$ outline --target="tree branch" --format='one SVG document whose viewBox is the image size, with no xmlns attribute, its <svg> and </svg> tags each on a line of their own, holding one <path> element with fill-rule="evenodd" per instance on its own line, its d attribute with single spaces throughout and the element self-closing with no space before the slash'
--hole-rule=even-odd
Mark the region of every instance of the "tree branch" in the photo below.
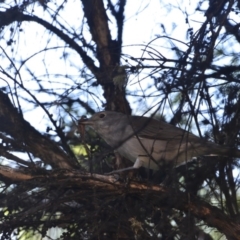
<svg viewBox="0 0 240 240">
<path fill-rule="evenodd" d="M 95 76 L 98 75 L 99 69 L 95 66 L 94 62 L 86 53 L 74 40 L 64 33 L 59 29 L 48 22 L 36 16 L 23 14 L 19 8 L 17 7 L 13 7 L 8 9 L 4 12 L 0 12 L 0 28 L 9 25 L 14 22 L 16 21 L 21 22 L 26 21 L 30 21 L 35 22 L 41 25 L 47 29 L 54 33 L 67 44 L 79 54 L 83 61 L 86 65 L 92 72 Z"/>
<path fill-rule="evenodd" d="M 22 149 L 27 152 L 32 153 L 35 157 L 39 157 L 42 161 L 53 166 L 62 168 L 66 168 L 68 169 L 73 167 L 77 167 L 77 164 L 71 159 L 58 147 L 56 143 L 41 134 L 26 121 L 24 119 L 22 115 L 18 112 L 16 108 L 14 108 L 10 100 L 7 95 L 0 91 L 0 130 L 5 133 L 9 135 L 21 143 L 22 143 Z"/>
<path fill-rule="evenodd" d="M 123 183 L 116 181 L 115 177 L 96 174 L 84 173 L 75 170 L 57 171 L 49 171 L 48 177 L 41 175 L 35 176 L 27 174 L 1 166 L 0 169 L 0 174 L 13 180 L 34 180 L 34 185 L 36 186 L 38 179 L 43 179 L 39 182 L 45 181 L 48 183 L 48 187 L 52 188 L 62 186 L 70 186 L 75 189 L 77 187 L 78 191 L 77 195 L 80 196 L 82 191 L 92 191 L 96 197 L 101 191 L 101 198 L 104 194 L 113 195 L 113 197 L 126 195 L 130 196 L 132 195 L 140 197 L 148 195 L 148 203 L 159 208 L 165 207 L 172 208 L 189 213 L 190 213 L 197 218 L 205 221 L 208 226 L 215 227 L 221 232 L 225 234 L 227 238 L 236 239 L 240 239 L 240 225 L 219 209 L 207 203 L 195 196 L 189 195 L 189 193 L 185 193 L 178 190 L 166 188 L 166 187 L 158 185 L 152 185 L 131 181 L 128 186 Z M 92 193 L 87 195 L 92 197 Z"/>
</svg>

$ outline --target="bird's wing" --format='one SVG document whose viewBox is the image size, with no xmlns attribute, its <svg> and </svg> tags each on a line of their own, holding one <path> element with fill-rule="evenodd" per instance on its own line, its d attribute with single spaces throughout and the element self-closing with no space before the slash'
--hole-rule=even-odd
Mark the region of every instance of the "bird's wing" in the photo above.
<svg viewBox="0 0 240 240">
<path fill-rule="evenodd" d="M 130 123 L 133 129 L 135 134 L 140 138 L 151 139 L 159 140 L 167 142 L 167 146 L 166 151 L 172 151 L 174 155 L 174 150 L 178 150 L 177 154 L 180 163 L 182 160 L 191 159 L 186 157 L 186 151 L 188 151 L 190 157 L 201 155 L 206 155 L 213 154 L 225 156 L 231 156 L 240 157 L 240 151 L 224 146 L 220 146 L 212 142 L 208 141 L 180 128 L 176 127 L 165 122 L 143 117 L 138 116 L 134 116 L 130 118 Z M 183 155 L 178 155 L 179 152 Z M 172 159 L 170 157 L 165 159 Z"/>
<path fill-rule="evenodd" d="M 173 140 L 184 141 L 192 142 L 201 140 L 200 139 L 200 138 L 189 132 L 165 122 L 145 117 L 137 116 L 132 116 L 130 120 L 130 123 L 136 134 L 140 137 L 145 138 L 149 138 L 159 140 L 164 140 L 169 141 Z"/>
</svg>

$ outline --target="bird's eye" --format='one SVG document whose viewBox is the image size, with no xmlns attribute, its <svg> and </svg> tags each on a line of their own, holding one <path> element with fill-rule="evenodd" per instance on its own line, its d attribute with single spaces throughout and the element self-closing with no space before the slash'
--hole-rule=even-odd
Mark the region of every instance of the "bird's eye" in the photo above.
<svg viewBox="0 0 240 240">
<path fill-rule="evenodd" d="M 99 118 L 104 118 L 105 116 L 104 112 L 103 114 L 102 112 L 99 116 Z"/>
</svg>

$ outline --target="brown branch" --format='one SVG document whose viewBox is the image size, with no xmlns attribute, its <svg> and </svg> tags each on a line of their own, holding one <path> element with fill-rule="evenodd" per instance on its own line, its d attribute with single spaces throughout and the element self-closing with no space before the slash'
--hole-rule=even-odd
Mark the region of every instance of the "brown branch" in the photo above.
<svg viewBox="0 0 240 240">
<path fill-rule="evenodd" d="M 157 185 L 151 185 L 135 182 L 130 182 L 129 186 L 125 189 L 124 185 L 116 181 L 113 177 L 105 176 L 94 174 L 92 175 L 88 174 L 86 175 L 82 175 L 82 179 L 87 179 L 86 183 L 84 180 L 81 184 L 87 185 L 90 183 L 89 187 L 96 189 L 97 188 L 103 189 L 108 192 L 113 191 L 116 195 L 116 190 L 120 195 L 123 190 L 126 194 L 137 194 L 145 196 L 148 194 L 149 204 L 154 204 L 159 207 L 165 206 L 189 213 L 190 213 L 197 218 L 205 221 L 208 225 L 216 228 L 227 236 L 227 238 L 236 239 L 240 239 L 240 225 L 232 220 L 230 217 L 225 214 L 219 209 L 205 202 L 197 197 L 173 189 L 169 189 L 165 187 Z"/>
<path fill-rule="evenodd" d="M 48 177 L 42 175 L 36 176 L 25 174 L 19 171 L 4 167 L 0 167 L 0 174 L 7 178 L 18 180 L 34 180 L 34 187 L 37 183 L 36 179 L 41 179 L 47 182 L 49 187 L 70 186 L 79 190 L 77 191 L 86 191 L 101 192 L 102 196 L 105 192 L 109 197 L 109 194 L 115 195 L 133 195 L 146 196 L 148 193 L 148 204 L 154 205 L 157 207 L 167 207 L 174 208 L 178 210 L 190 213 L 197 218 L 205 221 L 208 226 L 214 227 L 227 236 L 227 238 L 236 239 L 240 239 L 240 225 L 227 215 L 225 214 L 219 209 L 205 202 L 199 198 L 180 191 L 174 189 L 170 189 L 160 185 L 152 185 L 136 182 L 130 182 L 128 186 L 118 181 L 112 176 L 108 176 L 96 174 L 84 173 L 77 171 L 59 171 L 49 172 Z"/>
<path fill-rule="evenodd" d="M 82 0 L 85 16 L 87 20 L 90 30 L 93 39 L 97 46 L 97 52 L 100 63 L 104 66 L 99 66 L 104 68 L 108 66 L 113 64 L 114 62 L 112 58 L 111 47 L 111 36 L 108 24 L 108 18 L 102 1 L 100 0 Z"/>
<path fill-rule="evenodd" d="M 112 40 L 108 23 L 108 19 L 104 5 L 102 0 L 82 0 L 83 8 L 87 22 L 89 26 L 90 32 L 96 45 L 97 53 L 97 57 L 99 61 L 101 76 L 100 74 L 97 78 L 98 83 L 102 85 L 104 92 L 104 96 L 106 100 L 106 105 L 105 110 L 111 110 L 118 111 L 130 114 L 131 113 L 131 109 L 127 100 L 125 91 L 124 84 L 120 87 L 116 86 L 113 80 L 119 73 L 118 72 L 120 63 L 121 49 L 121 36 L 123 28 L 123 14 L 125 3 L 123 0 L 121 5 L 120 3 L 119 16 L 119 21 L 122 21 L 121 27 L 118 30 L 119 40 Z M 118 23 L 120 27 L 120 22 Z"/>
<path fill-rule="evenodd" d="M 75 162 L 71 159 L 58 147 L 56 143 L 41 134 L 26 121 L 24 119 L 22 115 L 18 112 L 16 108 L 14 108 L 10 100 L 7 95 L 0 91 L 0 130 L 5 133 L 9 135 L 18 142 L 22 144 L 22 149 L 26 152 L 32 153 L 35 157 L 39 157 L 42 161 L 52 166 L 57 167 L 69 169 L 77 166 Z"/>
<path fill-rule="evenodd" d="M 19 170 L 16 170 L 10 167 L 6 166 L 4 166 L 0 165 L 0 175 L 2 175 L 5 179 L 9 180 L 7 181 L 16 182 L 23 181 L 33 179 L 31 178 L 35 177 L 30 174 L 27 174 Z"/>
</svg>

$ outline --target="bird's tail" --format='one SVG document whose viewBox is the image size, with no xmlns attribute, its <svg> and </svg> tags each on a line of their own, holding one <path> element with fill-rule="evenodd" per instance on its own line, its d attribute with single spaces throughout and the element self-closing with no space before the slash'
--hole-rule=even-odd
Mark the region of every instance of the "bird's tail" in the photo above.
<svg viewBox="0 0 240 240">
<path fill-rule="evenodd" d="M 201 146 L 200 147 L 200 153 L 202 153 L 201 155 L 215 156 L 219 156 L 235 158 L 240 158 L 240 150 L 239 150 L 236 148 L 228 147 L 223 145 L 219 145 L 214 143 L 208 142 L 208 143 Z"/>
</svg>

